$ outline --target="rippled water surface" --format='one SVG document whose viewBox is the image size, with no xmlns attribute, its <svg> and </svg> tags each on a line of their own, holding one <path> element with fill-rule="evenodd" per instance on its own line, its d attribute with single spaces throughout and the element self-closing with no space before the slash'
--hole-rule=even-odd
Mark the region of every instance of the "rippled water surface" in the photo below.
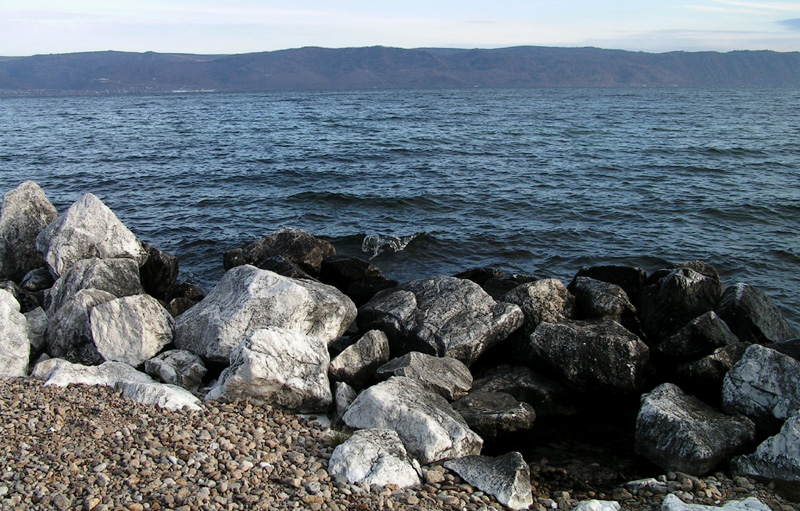
<svg viewBox="0 0 800 511">
<path fill-rule="evenodd" d="M 86 191 L 96 193 L 140 238 L 180 257 L 183 278 L 210 286 L 222 275 L 222 252 L 289 225 L 330 239 L 340 253 L 373 256 L 360 250 L 366 235 L 396 236 L 406 244 L 402 251 L 381 253 L 372 260 L 388 275 L 403 280 L 485 266 L 569 280 L 582 265 L 609 263 L 638 265 L 650 271 L 668 264 L 699 258 L 717 266 L 727 284 L 742 281 L 762 287 L 798 324 L 800 316 L 800 90 L 776 89 L 733 90 L 637 89 L 477 90 L 220 94 L 0 99 L 0 189 L 9 190 L 27 178 L 37 181 L 61 212 Z"/>
</svg>

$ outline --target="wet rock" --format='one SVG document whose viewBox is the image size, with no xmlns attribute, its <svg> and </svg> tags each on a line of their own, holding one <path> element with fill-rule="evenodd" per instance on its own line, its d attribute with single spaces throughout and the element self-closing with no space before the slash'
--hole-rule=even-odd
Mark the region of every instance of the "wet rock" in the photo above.
<svg viewBox="0 0 800 511">
<path fill-rule="evenodd" d="M 371 330 L 365 334 L 355 343 L 349 346 L 331 360 L 330 369 L 330 375 L 334 380 L 345 382 L 357 388 L 361 388 L 373 375 L 378 368 L 389 360 L 389 344 L 388 339 L 384 333 L 378 330 Z"/>
<path fill-rule="evenodd" d="M 329 460 L 328 471 L 332 477 L 345 477 L 351 484 L 364 483 L 381 486 L 392 485 L 402 488 L 421 484 L 420 469 L 415 460 L 410 459 L 403 444 L 395 431 L 386 429 L 363 429 L 355 432 L 347 441 L 336 447 Z"/>
<path fill-rule="evenodd" d="M 39 307 L 29 312 L 25 313 L 26 323 L 31 352 L 34 353 L 39 353 L 44 350 L 46 343 L 45 334 L 48 320 L 43 308 Z"/>
<path fill-rule="evenodd" d="M 27 375 L 31 347 L 29 339 L 26 317 L 19 312 L 19 304 L 12 294 L 0 289 L 0 377 L 14 377 Z"/>
<path fill-rule="evenodd" d="M 642 395 L 642 403 L 636 422 L 635 452 L 668 471 L 678 471 L 693 475 L 706 474 L 745 450 L 755 439 L 755 425 L 748 418 L 728 416 L 721 413 L 695 398 L 686 394 L 676 385 L 667 383 L 661 385 L 648 394 Z"/>
<path fill-rule="evenodd" d="M 60 306 L 56 313 L 48 318 L 48 324 L 45 334 L 47 353 L 53 357 L 62 358 L 74 363 L 86 365 L 96 365 L 102 363 L 104 359 L 99 353 L 93 339 L 90 317 L 91 309 L 100 304 L 116 299 L 114 295 L 105 291 L 93 289 L 85 289 L 77 292 Z"/>
<path fill-rule="evenodd" d="M 533 427 L 536 415 L 533 407 L 526 403 L 520 403 L 509 394 L 498 392 L 487 392 L 475 391 L 452 403 L 453 408 L 463 417 L 469 427 L 486 441 L 501 438 L 505 435 L 516 432 L 529 430 Z"/>
<path fill-rule="evenodd" d="M 183 350 L 168 350 L 145 362 L 145 372 L 160 381 L 165 383 L 179 386 L 190 391 L 196 391 L 202 382 L 207 370 L 200 357 L 190 352 Z"/>
<path fill-rule="evenodd" d="M 294 263 L 313 276 L 319 275 L 323 259 L 328 256 L 335 255 L 335 250 L 332 245 L 305 232 L 297 229 L 286 228 L 271 234 L 261 239 L 239 248 L 227 251 L 224 255 L 224 266 L 226 270 L 243 265 L 252 265 L 271 256 L 281 256 Z"/>
<path fill-rule="evenodd" d="M 451 460 L 445 462 L 446 467 L 456 473 L 466 481 L 480 490 L 494 496 L 502 504 L 511 509 L 527 509 L 533 503 L 530 479 L 530 469 L 520 453 L 512 452 L 505 455 L 494 458 L 483 456 L 469 456 Z"/>
<path fill-rule="evenodd" d="M 379 291 L 398 286 L 398 281 L 384 277 L 376 266 L 362 259 L 356 257 L 330 256 L 323 259 L 319 278 L 324 283 L 335 286 L 353 300 L 356 305 L 360 306 L 366 303 Z"/>
<path fill-rule="evenodd" d="M 472 385 L 472 376 L 469 370 L 462 362 L 450 357 L 437 357 L 417 352 L 412 352 L 394 359 L 377 369 L 375 375 L 378 379 L 386 380 L 392 376 L 403 376 L 417 380 L 424 385 L 448 400 L 452 401 L 466 395 Z"/>
<path fill-rule="evenodd" d="M 64 302 L 68 300 L 79 291 L 85 289 L 96 289 L 108 292 L 118 298 L 135 295 L 142 295 L 144 291 L 139 276 L 139 268 L 135 260 L 124 258 L 104 259 L 94 258 L 78 260 L 67 267 L 61 277 L 57 279 L 47 295 L 45 301 L 46 309 L 50 315 L 54 315 Z"/>
<path fill-rule="evenodd" d="M 65 386 L 76 383 L 91 385 L 101 385 L 113 387 L 119 382 L 155 383 L 149 376 L 136 370 L 128 364 L 117 362 L 105 362 L 96 366 L 86 366 L 79 364 L 75 364 L 59 358 L 53 358 L 37 363 L 32 372 L 31 377 L 43 380 L 49 385 Z"/>
<path fill-rule="evenodd" d="M 717 312 L 742 342 L 764 344 L 779 342 L 800 336 L 800 332 L 786 320 L 780 310 L 769 297 L 756 287 L 740 283 L 726 289 L 717 307 Z"/>
<path fill-rule="evenodd" d="M 687 504 L 682 501 L 674 494 L 669 494 L 664 498 L 661 509 L 663 511 L 770 511 L 769 507 L 754 497 L 750 497 L 741 501 L 729 501 L 720 506 L 709 506 L 697 504 Z"/>
<path fill-rule="evenodd" d="M 733 334 L 727 324 L 712 310 L 691 321 L 674 335 L 661 342 L 656 346 L 655 351 L 670 360 L 683 361 L 694 360 L 712 353 L 715 349 L 738 343 L 739 339 Z"/>
<path fill-rule="evenodd" d="M 731 470 L 733 474 L 796 483 L 800 482 L 800 412 L 793 415 L 786 421 L 778 434 L 767 439 L 759 445 L 754 454 L 740 456 L 734 459 L 731 464 Z"/>
<path fill-rule="evenodd" d="M 179 272 L 179 260 L 173 255 L 162 251 L 147 243 L 142 242 L 142 246 L 146 253 L 146 259 L 140 270 L 140 275 L 141 283 L 146 293 L 157 298 L 162 298 L 176 282 Z"/>
<path fill-rule="evenodd" d="M 513 366 L 502 365 L 491 369 L 473 382 L 472 391 L 507 393 L 519 401 L 530 404 L 535 410 L 539 417 L 555 414 L 566 415 L 578 412 L 575 408 L 569 405 L 569 390 L 562 384 L 546 377 L 525 366 Z"/>
<path fill-rule="evenodd" d="M 37 250 L 44 255 L 44 259 L 54 276 L 58 277 L 64 274 L 71 265 L 80 260 L 91 258 L 131 258 L 140 266 L 145 262 L 146 253 L 133 233 L 126 228 L 108 207 L 92 194 L 86 194 L 48 226 L 37 236 L 36 243 Z"/>
<path fill-rule="evenodd" d="M 397 357 L 413 351 L 417 351 L 438 356 L 449 356 L 470 365 L 486 350 L 504 339 L 521 326 L 523 319 L 522 311 L 516 305 L 496 302 L 476 284 L 470 281 L 451 277 L 434 277 L 402 284 L 397 288 L 385 290 L 379 293 L 359 310 L 358 322 L 360 330 L 378 329 L 384 331 L 389 339 L 392 356 Z"/>
<path fill-rule="evenodd" d="M 640 335 L 641 328 L 637 316 L 637 311 L 625 292 L 620 286 L 586 277 L 579 276 L 574 279 L 571 292 L 575 297 L 575 318 L 580 319 L 607 319 L 618 322 L 632 332 Z"/>
<path fill-rule="evenodd" d="M 0 279 L 9 279 L 19 283 L 30 271 L 45 265 L 44 260 L 36 248 L 36 238 L 42 230 L 57 217 L 57 212 L 38 185 L 31 181 L 26 181 L 4 195 L 0 212 Z"/>
<path fill-rule="evenodd" d="M 522 310 L 525 319 L 522 330 L 524 334 L 529 335 L 534 332 L 538 325 L 543 322 L 558 323 L 574 317 L 575 311 L 575 299 L 558 279 L 544 279 L 518 286 L 504 296 L 501 301 L 518 305 Z"/>
</svg>

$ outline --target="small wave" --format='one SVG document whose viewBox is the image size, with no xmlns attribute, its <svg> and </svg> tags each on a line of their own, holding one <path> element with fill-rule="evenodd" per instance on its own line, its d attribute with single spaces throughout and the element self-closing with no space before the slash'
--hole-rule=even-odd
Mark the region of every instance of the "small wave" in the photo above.
<svg viewBox="0 0 800 511">
<path fill-rule="evenodd" d="M 408 236 L 400 236 L 373 234 L 369 234 L 364 237 L 361 246 L 361 250 L 365 253 L 371 253 L 370 261 L 375 258 L 384 253 L 394 253 L 403 251 L 407 247 L 415 240 L 419 238 L 426 237 L 431 238 L 425 231 Z"/>
</svg>

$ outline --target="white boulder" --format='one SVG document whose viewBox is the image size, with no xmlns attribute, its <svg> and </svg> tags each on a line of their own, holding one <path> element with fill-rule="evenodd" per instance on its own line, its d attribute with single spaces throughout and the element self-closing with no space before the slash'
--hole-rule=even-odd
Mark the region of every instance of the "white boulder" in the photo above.
<svg viewBox="0 0 800 511">
<path fill-rule="evenodd" d="M 43 229 L 57 217 L 57 212 L 38 185 L 31 181 L 26 181 L 13 190 L 4 194 L 0 216 L 0 279 L 9 279 L 19 282 L 29 272 L 44 265 L 44 260 L 36 249 L 36 238 Z"/>
<path fill-rule="evenodd" d="M 187 390 L 177 386 L 167 384 L 120 381 L 114 384 L 116 390 L 121 392 L 123 397 L 128 398 L 143 404 L 154 404 L 160 407 L 175 410 L 187 409 L 190 410 L 201 410 L 200 399 Z"/>
<path fill-rule="evenodd" d="M 355 432 L 348 440 L 336 447 L 328 463 L 328 472 L 332 477 L 343 476 L 352 484 L 365 482 L 371 485 L 385 486 L 391 484 L 402 488 L 421 484 L 419 463 L 409 457 L 396 431 L 385 429 L 364 429 Z"/>
<path fill-rule="evenodd" d="M 27 376 L 30 353 L 30 343 L 26 318 L 20 311 L 20 305 L 11 293 L 0 289 L 0 376 L 4 377 Z"/>
</svg>

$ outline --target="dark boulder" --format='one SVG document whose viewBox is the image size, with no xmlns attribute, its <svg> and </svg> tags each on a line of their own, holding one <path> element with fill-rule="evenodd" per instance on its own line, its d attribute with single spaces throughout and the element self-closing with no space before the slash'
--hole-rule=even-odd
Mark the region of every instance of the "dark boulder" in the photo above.
<svg viewBox="0 0 800 511">
<path fill-rule="evenodd" d="M 25 275 L 19 286 L 28 291 L 35 293 L 43 291 L 53 286 L 55 280 L 47 268 L 43 266 L 30 271 Z"/>
<path fill-rule="evenodd" d="M 684 361 L 696 360 L 709 354 L 718 348 L 729 345 L 738 343 L 739 339 L 731 331 L 727 324 L 714 312 L 710 311 L 698 317 L 691 321 L 674 335 L 662 341 L 655 347 L 655 351 L 666 359 L 674 361 Z"/>
<path fill-rule="evenodd" d="M 524 314 L 524 321 L 522 331 L 526 336 L 534 332 L 539 324 L 543 322 L 555 323 L 564 321 L 573 318 L 575 313 L 575 300 L 560 280 L 554 279 L 543 279 L 535 282 L 523 284 L 518 286 L 504 296 L 501 301 L 518 305 Z"/>
<path fill-rule="evenodd" d="M 504 279 L 507 275 L 504 271 L 492 268 L 480 267 L 468 270 L 455 275 L 453 277 L 469 280 L 483 287 L 486 282 L 491 279 Z"/>
<path fill-rule="evenodd" d="M 321 282 L 334 286 L 347 295 L 358 306 L 365 304 L 379 291 L 398 286 L 398 281 L 384 277 L 376 266 L 360 258 L 340 256 L 330 256 L 323 259 L 319 278 Z"/>
<path fill-rule="evenodd" d="M 788 340 L 800 336 L 800 332 L 786 320 L 780 310 L 769 297 L 756 287 L 745 284 L 739 283 L 725 290 L 716 309 L 719 315 L 742 342 L 750 343 L 767 344 Z"/>
<path fill-rule="evenodd" d="M 715 406 L 720 405 L 723 380 L 730 369 L 740 360 L 749 345 L 742 343 L 737 343 L 724 346 L 715 350 L 710 354 L 698 360 L 681 364 L 674 368 L 672 374 L 673 380 L 689 393 L 696 396 L 706 402 Z"/>
<path fill-rule="evenodd" d="M 177 283 L 170 287 L 163 299 L 165 307 L 173 317 L 177 317 L 182 314 L 201 301 L 206 295 L 205 291 L 199 287 L 188 283 Z"/>
<path fill-rule="evenodd" d="M 561 383 L 550 379 L 525 366 L 516 366 L 500 365 L 489 370 L 473 381 L 472 392 L 497 392 L 509 394 L 517 400 L 532 405 L 539 417 L 550 415 L 571 415 L 578 411 L 570 405 L 570 391 Z"/>
<path fill-rule="evenodd" d="M 586 277 L 580 276 L 573 279 L 571 292 L 575 297 L 575 311 L 576 319 L 607 319 L 615 321 L 641 337 L 641 330 L 636 309 L 625 292 L 620 286 Z"/>
<path fill-rule="evenodd" d="M 286 277 L 297 279 L 316 280 L 298 265 L 285 257 L 280 255 L 272 255 L 257 262 L 254 266 L 260 269 L 267 270 Z"/>
<path fill-rule="evenodd" d="M 615 265 L 598 265 L 600 266 L 583 267 L 579 270 L 572 282 L 567 286 L 570 291 L 574 293 L 574 288 L 575 280 L 579 277 L 586 277 L 616 285 L 622 288 L 633 303 L 637 304 L 641 292 L 645 285 L 647 274 L 643 268 Z"/>
<path fill-rule="evenodd" d="M 3 281 L 0 281 L 0 289 L 7 291 L 16 299 L 19 304 L 19 312 L 23 314 L 27 313 L 37 308 L 42 306 L 42 298 L 41 293 L 34 293 L 23 288 L 10 280 Z"/>
<path fill-rule="evenodd" d="M 491 441 L 509 434 L 529 430 L 533 427 L 536 416 L 534 408 L 525 402 L 521 403 L 509 394 L 498 392 L 487 392 L 475 391 L 451 403 L 453 408 L 463 417 L 469 427 L 486 441 Z"/>
<path fill-rule="evenodd" d="M 502 297 L 518 286 L 540 280 L 540 278 L 531 275 L 519 274 L 514 274 L 499 278 L 490 278 L 482 285 L 483 289 L 495 300 L 501 301 Z"/>
<path fill-rule="evenodd" d="M 179 260 L 173 255 L 162 251 L 142 241 L 142 246 L 146 252 L 147 256 L 146 260 L 139 270 L 142 285 L 146 293 L 157 298 L 162 299 L 169 289 L 176 283 L 179 271 Z"/>
<path fill-rule="evenodd" d="M 246 264 L 254 265 L 270 256 L 279 255 L 298 265 L 305 271 L 314 276 L 320 273 L 322 261 L 325 257 L 335 255 L 335 248 L 328 242 L 317 238 L 303 231 L 297 229 L 285 228 L 242 247 L 226 251 L 224 255 L 224 266 L 226 270 Z"/>
</svg>

